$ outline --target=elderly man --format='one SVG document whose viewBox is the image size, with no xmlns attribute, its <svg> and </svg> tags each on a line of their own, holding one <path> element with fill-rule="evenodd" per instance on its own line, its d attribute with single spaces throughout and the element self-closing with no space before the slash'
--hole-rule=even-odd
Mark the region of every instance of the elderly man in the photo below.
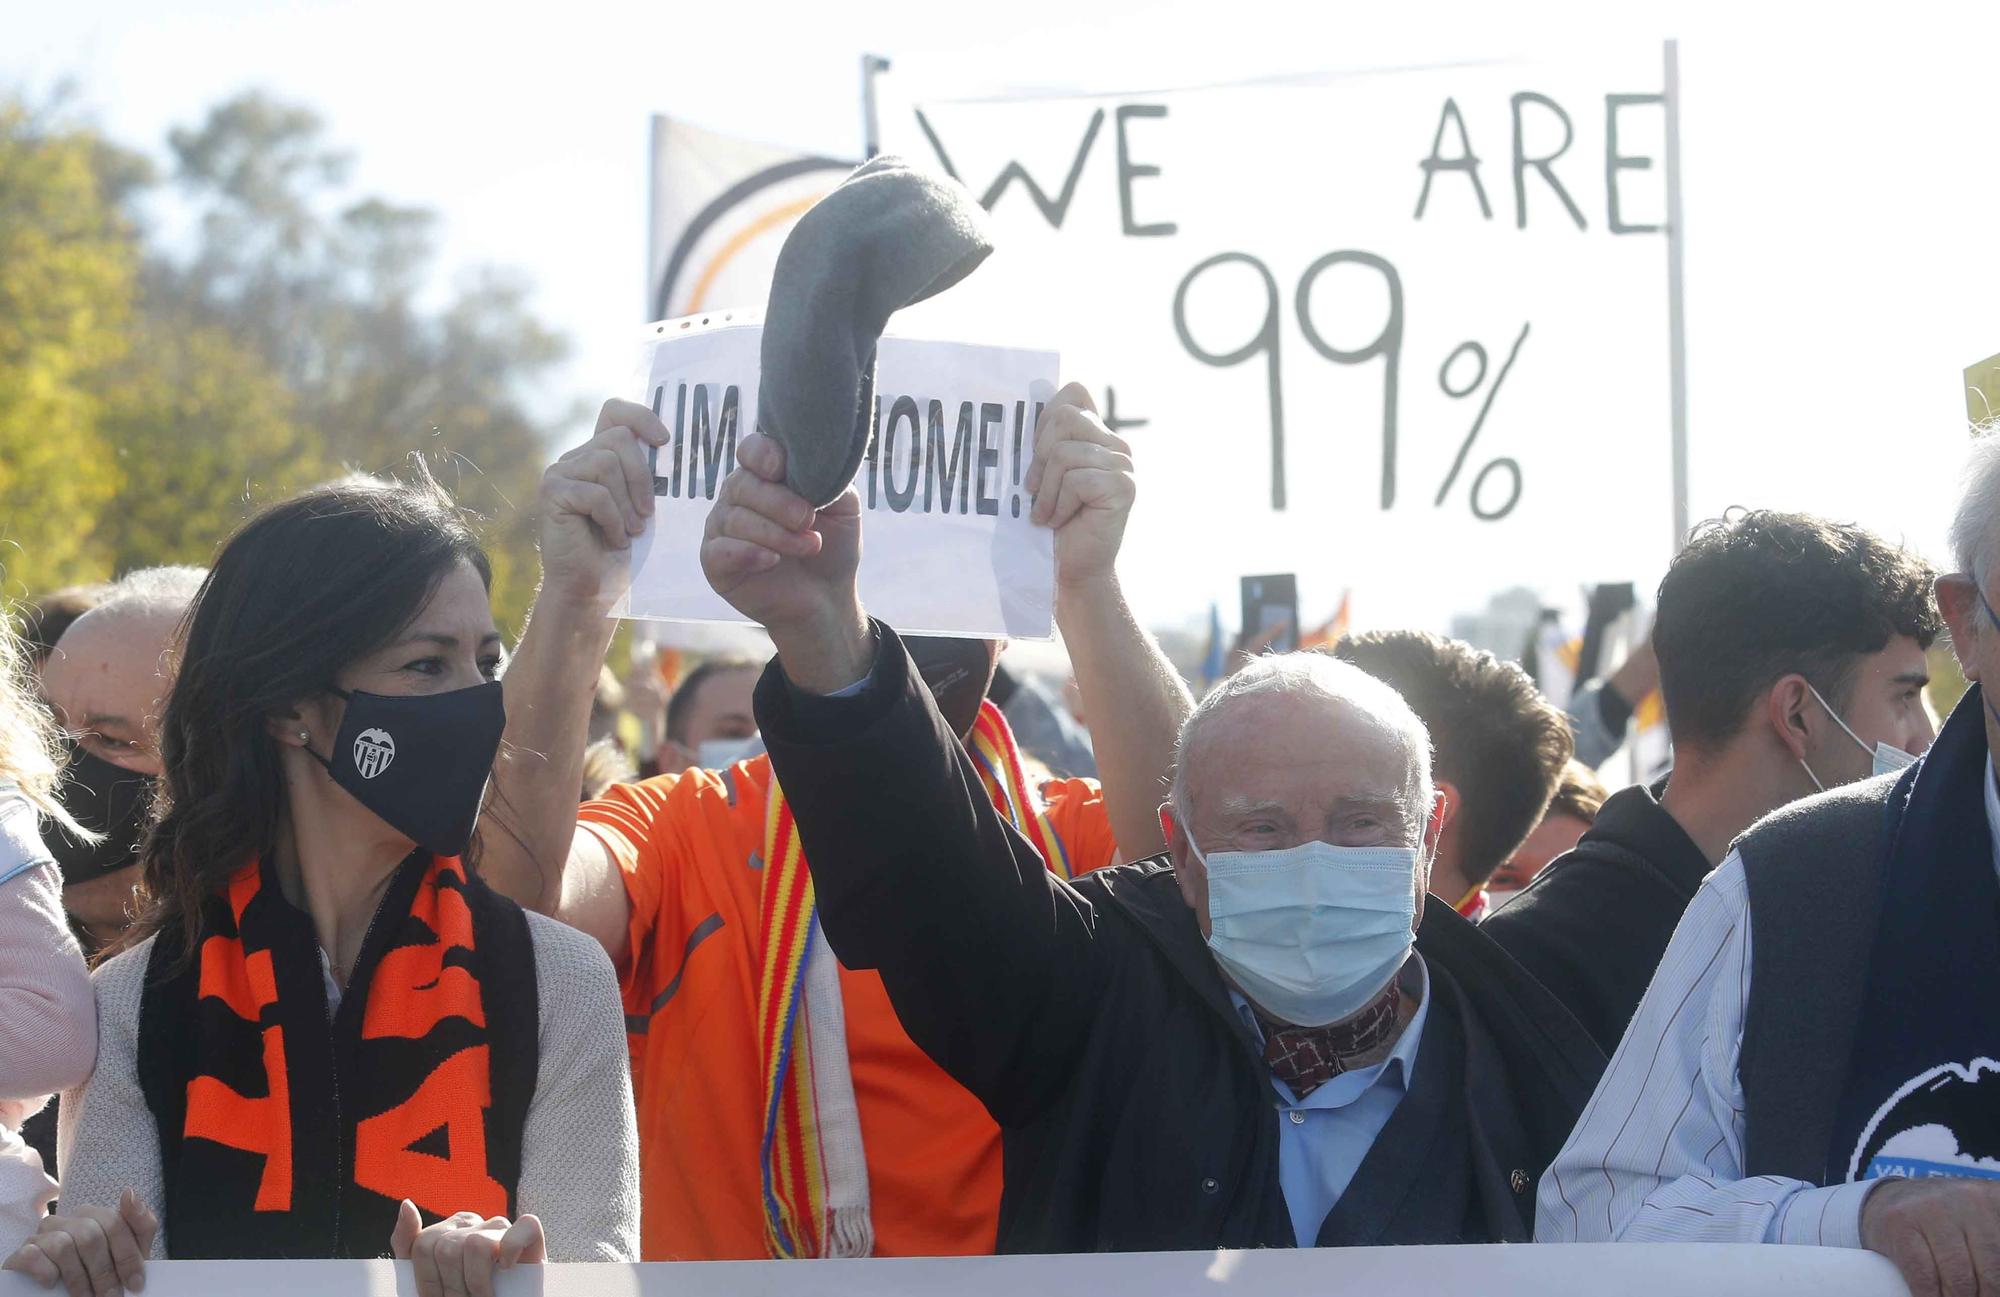
<svg viewBox="0 0 2000 1297">
<path fill-rule="evenodd" d="M 877 970 L 910 1037 L 983 1102 L 1001 1125 L 1006 1168 L 998 1248 L 1018 1252 L 1525 1240 L 1533 1183 L 1602 1063 L 1596 1049 L 1544 991 L 1425 887 L 1439 825 L 1425 733 L 1409 707 L 1379 680 L 1318 655 L 1255 662 L 1213 693 L 1185 722 L 1164 855 L 1067 881 L 1052 877 L 982 793 L 977 770 L 929 700 L 899 639 L 863 614 L 855 590 L 860 515 L 852 494 L 815 515 L 783 488 L 783 450 L 752 436 L 711 517 L 703 565 L 718 592 L 769 629 L 779 654 L 757 689 L 757 716 L 813 865 L 823 928 L 844 965 Z"/>
<path fill-rule="evenodd" d="M 1935 593 L 1965 675 L 1973 684 L 1923 759 L 1900 775 L 1859 782 L 1776 812 L 1742 837 L 1695 896 L 1588 1111 L 1541 1187 L 1538 1235 L 1549 1240 L 1645 1239 L 1799 1243 L 1871 1248 L 1893 1260 L 1915 1295 L 1992 1293 L 2000 1283 L 2000 945 L 2000 798 L 1991 755 L 2000 739 L 2000 714 L 1981 686 L 2000 671 L 2000 436 L 1979 440 L 1951 534 L 1959 573 L 1938 578 Z"/>
<path fill-rule="evenodd" d="M 646 407 L 611 402 L 592 441 L 560 459 L 543 482 L 543 590 L 506 677 L 510 758 L 496 772 L 480 869 L 490 884 L 599 938 L 620 971 L 636 1078 L 647 1260 L 983 1253 L 993 1249 L 1002 1190 L 1001 1133 L 986 1109 L 912 1044 L 875 973 L 838 965 L 812 918 L 817 861 L 791 828 L 790 793 L 763 755 L 615 787 L 579 811 L 565 792 L 574 785 L 592 679 L 615 627 L 605 614 L 629 578 L 628 545 L 653 501 L 627 484 L 647 482 L 645 448 L 668 435 Z M 962 754 L 976 753 L 985 778 L 972 785 L 1035 837 L 1037 868 L 1077 874 L 1159 849 L 1158 801 L 1176 728 L 1192 703 L 1176 674 L 1127 612 L 1111 567 L 1135 493 L 1130 457 L 1073 386 L 1048 406 L 1037 434 L 1044 498 L 1036 519 L 1053 527 L 1060 623 L 1078 669 L 1116 721 L 1100 724 L 1105 786 L 1081 780 L 1030 783 L 1007 723 L 987 696 L 997 646 L 978 640 L 933 640 L 923 646 L 924 679 Z M 865 797 L 889 816 L 923 801 L 890 777 L 872 782 Z M 795 524 L 805 526 L 813 511 L 789 496 Z"/>
<path fill-rule="evenodd" d="M 68 626 L 41 667 L 42 692 L 71 738 L 72 754 L 61 796 L 66 810 L 82 826 L 103 836 L 96 843 L 77 839 L 53 821 L 44 822 L 43 834 L 64 875 L 64 903 L 87 950 L 98 950 L 117 938 L 128 924 L 132 893 L 138 882 L 136 859 L 160 769 L 157 741 L 158 715 L 172 683 L 170 646 L 207 573 L 204 568 L 177 566 L 134 570 L 104 589 L 101 601 Z"/>
</svg>

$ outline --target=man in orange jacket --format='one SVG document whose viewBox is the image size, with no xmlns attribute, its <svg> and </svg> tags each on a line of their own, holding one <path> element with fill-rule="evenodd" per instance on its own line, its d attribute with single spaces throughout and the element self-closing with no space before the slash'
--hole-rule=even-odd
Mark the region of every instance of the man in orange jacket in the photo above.
<svg viewBox="0 0 2000 1297">
<path fill-rule="evenodd" d="M 809 868 L 765 757 L 618 786 L 578 812 L 574 802 L 592 687 L 615 625 L 607 615 L 628 581 L 630 543 L 652 510 L 645 451 L 669 434 L 647 408 L 614 400 L 601 411 L 595 436 L 551 467 L 541 489 L 543 587 L 519 649 L 506 670 L 507 750 L 489 797 L 480 870 L 493 887 L 598 937 L 620 971 L 634 1068 L 642 1162 L 643 1254 L 647 1260 L 983 1253 L 993 1248 L 1001 1186 L 1000 1132 L 985 1110 L 906 1037 L 875 972 L 840 969 L 816 928 Z M 1072 384 L 1044 412 L 1027 481 L 1036 490 L 1035 521 L 1055 529 L 1058 619 L 1090 710 L 1103 787 L 1078 779 L 1035 787 L 986 688 L 995 646 L 942 642 L 929 682 L 996 804 L 1062 877 L 1161 850 L 1157 813 L 1179 723 L 1191 705 L 1184 685 L 1124 604 L 1114 565 L 1134 494 L 1129 447 L 1100 421 L 1085 391 Z"/>
</svg>

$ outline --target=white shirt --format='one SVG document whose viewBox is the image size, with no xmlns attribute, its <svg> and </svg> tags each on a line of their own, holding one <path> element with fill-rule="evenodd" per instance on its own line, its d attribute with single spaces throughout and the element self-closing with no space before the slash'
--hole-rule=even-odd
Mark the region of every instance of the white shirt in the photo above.
<svg viewBox="0 0 2000 1297">
<path fill-rule="evenodd" d="M 1539 1185 L 1536 1241 L 1755 1242 L 1860 1247 L 1860 1210 L 1874 1180 L 1823 1187 L 1775 1176 L 1743 1176 L 1744 1100 L 1738 1069 L 1751 966 L 1750 913 L 1742 860 L 1733 850 L 1694 896 L 1616 1053 L 1580 1121 Z M 1990 757 L 1985 778 L 1985 805 L 1996 871 L 2000 873 L 2000 798 Z"/>
</svg>

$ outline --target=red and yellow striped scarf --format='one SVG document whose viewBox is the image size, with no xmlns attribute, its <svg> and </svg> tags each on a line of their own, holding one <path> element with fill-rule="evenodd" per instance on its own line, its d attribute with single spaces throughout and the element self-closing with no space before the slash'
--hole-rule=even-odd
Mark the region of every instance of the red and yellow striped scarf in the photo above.
<svg viewBox="0 0 2000 1297">
<path fill-rule="evenodd" d="M 829 1204 L 829 1181 L 840 1173 L 829 1158 L 827 1113 L 802 1012 L 816 910 L 813 884 L 788 805 L 774 777 L 767 800 L 760 916 L 763 942 L 759 972 L 758 1035 L 763 1061 L 765 1120 L 761 1155 L 767 1246 L 773 1258 L 814 1258 L 844 1251 L 837 1243 L 828 1251 L 839 1228 Z M 1013 734 L 995 704 L 985 701 L 965 745 L 996 808 L 1034 845 L 1051 872 L 1070 878 L 1069 856 L 1027 780 Z M 821 1060 L 818 1067 L 845 1069 L 846 1060 Z"/>
</svg>

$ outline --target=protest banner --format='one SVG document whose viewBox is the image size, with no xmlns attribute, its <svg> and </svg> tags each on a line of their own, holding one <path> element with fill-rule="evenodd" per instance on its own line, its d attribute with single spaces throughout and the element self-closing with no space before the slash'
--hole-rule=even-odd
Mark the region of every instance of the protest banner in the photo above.
<svg viewBox="0 0 2000 1297">
<path fill-rule="evenodd" d="M 960 68 L 905 58 L 875 79 L 883 150 L 957 175 L 991 213 L 997 250 L 979 277 L 906 315 L 910 331 L 1054 346 L 1133 446 L 1142 485 L 1127 548 L 1148 558 L 1125 572 L 1150 607 L 1172 596 L 1190 613 L 1228 594 L 1238 572 L 1296 570 L 1303 602 L 1320 606 L 1353 586 L 1384 612 L 1384 589 L 1421 581 L 1466 608 L 1500 587 L 1655 578 L 1675 545 L 1674 369 L 1669 285 L 1670 73 L 1654 45 L 1517 61 L 1315 76 L 1142 93 L 988 93 Z M 1605 462 L 1642 466 L 1607 479 Z"/>
<path fill-rule="evenodd" d="M 1053 633 L 1053 534 L 1032 524 L 1025 483 L 1039 413 L 1054 394 L 1058 360 L 1053 353 L 891 337 L 881 339 L 877 357 L 873 439 L 856 481 L 864 519 L 859 589 L 866 608 L 903 632 L 1044 640 Z M 744 620 L 708 586 L 699 566 L 699 549 L 715 493 L 735 462 L 737 440 L 755 427 L 762 329 L 754 314 L 729 313 L 649 325 L 642 400 L 661 417 L 672 437 L 653 457 L 655 515 L 632 549 L 632 588 L 625 614 L 640 619 L 740 623 Z"/>
<path fill-rule="evenodd" d="M 1334 73 L 1144 92 L 1010 92 L 949 66 L 908 58 L 872 70 L 870 115 L 882 149 L 959 177 L 990 212 L 998 250 L 978 276 L 898 317 L 909 334 L 1053 347 L 1134 449 L 1142 486 L 1127 541 L 1126 588 L 1146 616 L 1197 615 L 1248 571 L 1297 571 L 1303 603 L 1325 606 L 1353 588 L 1378 619 L 1440 618 L 1514 584 L 1558 589 L 1610 579 L 1653 584 L 1686 526 L 1685 410 L 1679 311 L 1678 157 L 1673 46 L 1637 45 L 1474 64 Z M 771 183 L 835 184 L 837 169 L 762 183 L 758 243 L 772 258 L 790 224 L 769 201 Z M 743 251 L 730 263 L 747 274 L 742 287 L 703 306 L 756 306 L 768 290 Z M 714 136 L 710 150 L 805 168 L 809 160 Z M 655 204 L 655 246 L 685 240 L 686 228 Z"/>
<path fill-rule="evenodd" d="M 1008 1297 L 1026 1291 L 1042 1297 L 1098 1297 L 1105 1293 L 1145 1293 L 1152 1297 L 1212 1297 L 1219 1291 L 1375 1296 L 1409 1293 L 1477 1293 L 1484 1297 L 1544 1297 L 1551 1293 L 1617 1293 L 1624 1297 L 1678 1297 L 1690 1291 L 1714 1297 L 1903 1297 L 1909 1292 L 1886 1259 L 1858 1249 L 1706 1244 L 1573 1244 L 1557 1246 L 1431 1246 L 1045 1256 L 522 1266 L 496 1278 L 498 1297 L 756 1297 L 778 1293 L 848 1297 L 910 1297 L 946 1292 L 962 1297 Z M 283 1290 L 290 1297 L 406 1297 L 415 1291 L 410 1266 L 386 1261 L 293 1261 L 289 1262 L 152 1262 L 147 1267 L 146 1297 L 247 1297 Z M 44 1291 L 24 1275 L 0 1274 L 0 1297 L 27 1297 Z"/>
</svg>

